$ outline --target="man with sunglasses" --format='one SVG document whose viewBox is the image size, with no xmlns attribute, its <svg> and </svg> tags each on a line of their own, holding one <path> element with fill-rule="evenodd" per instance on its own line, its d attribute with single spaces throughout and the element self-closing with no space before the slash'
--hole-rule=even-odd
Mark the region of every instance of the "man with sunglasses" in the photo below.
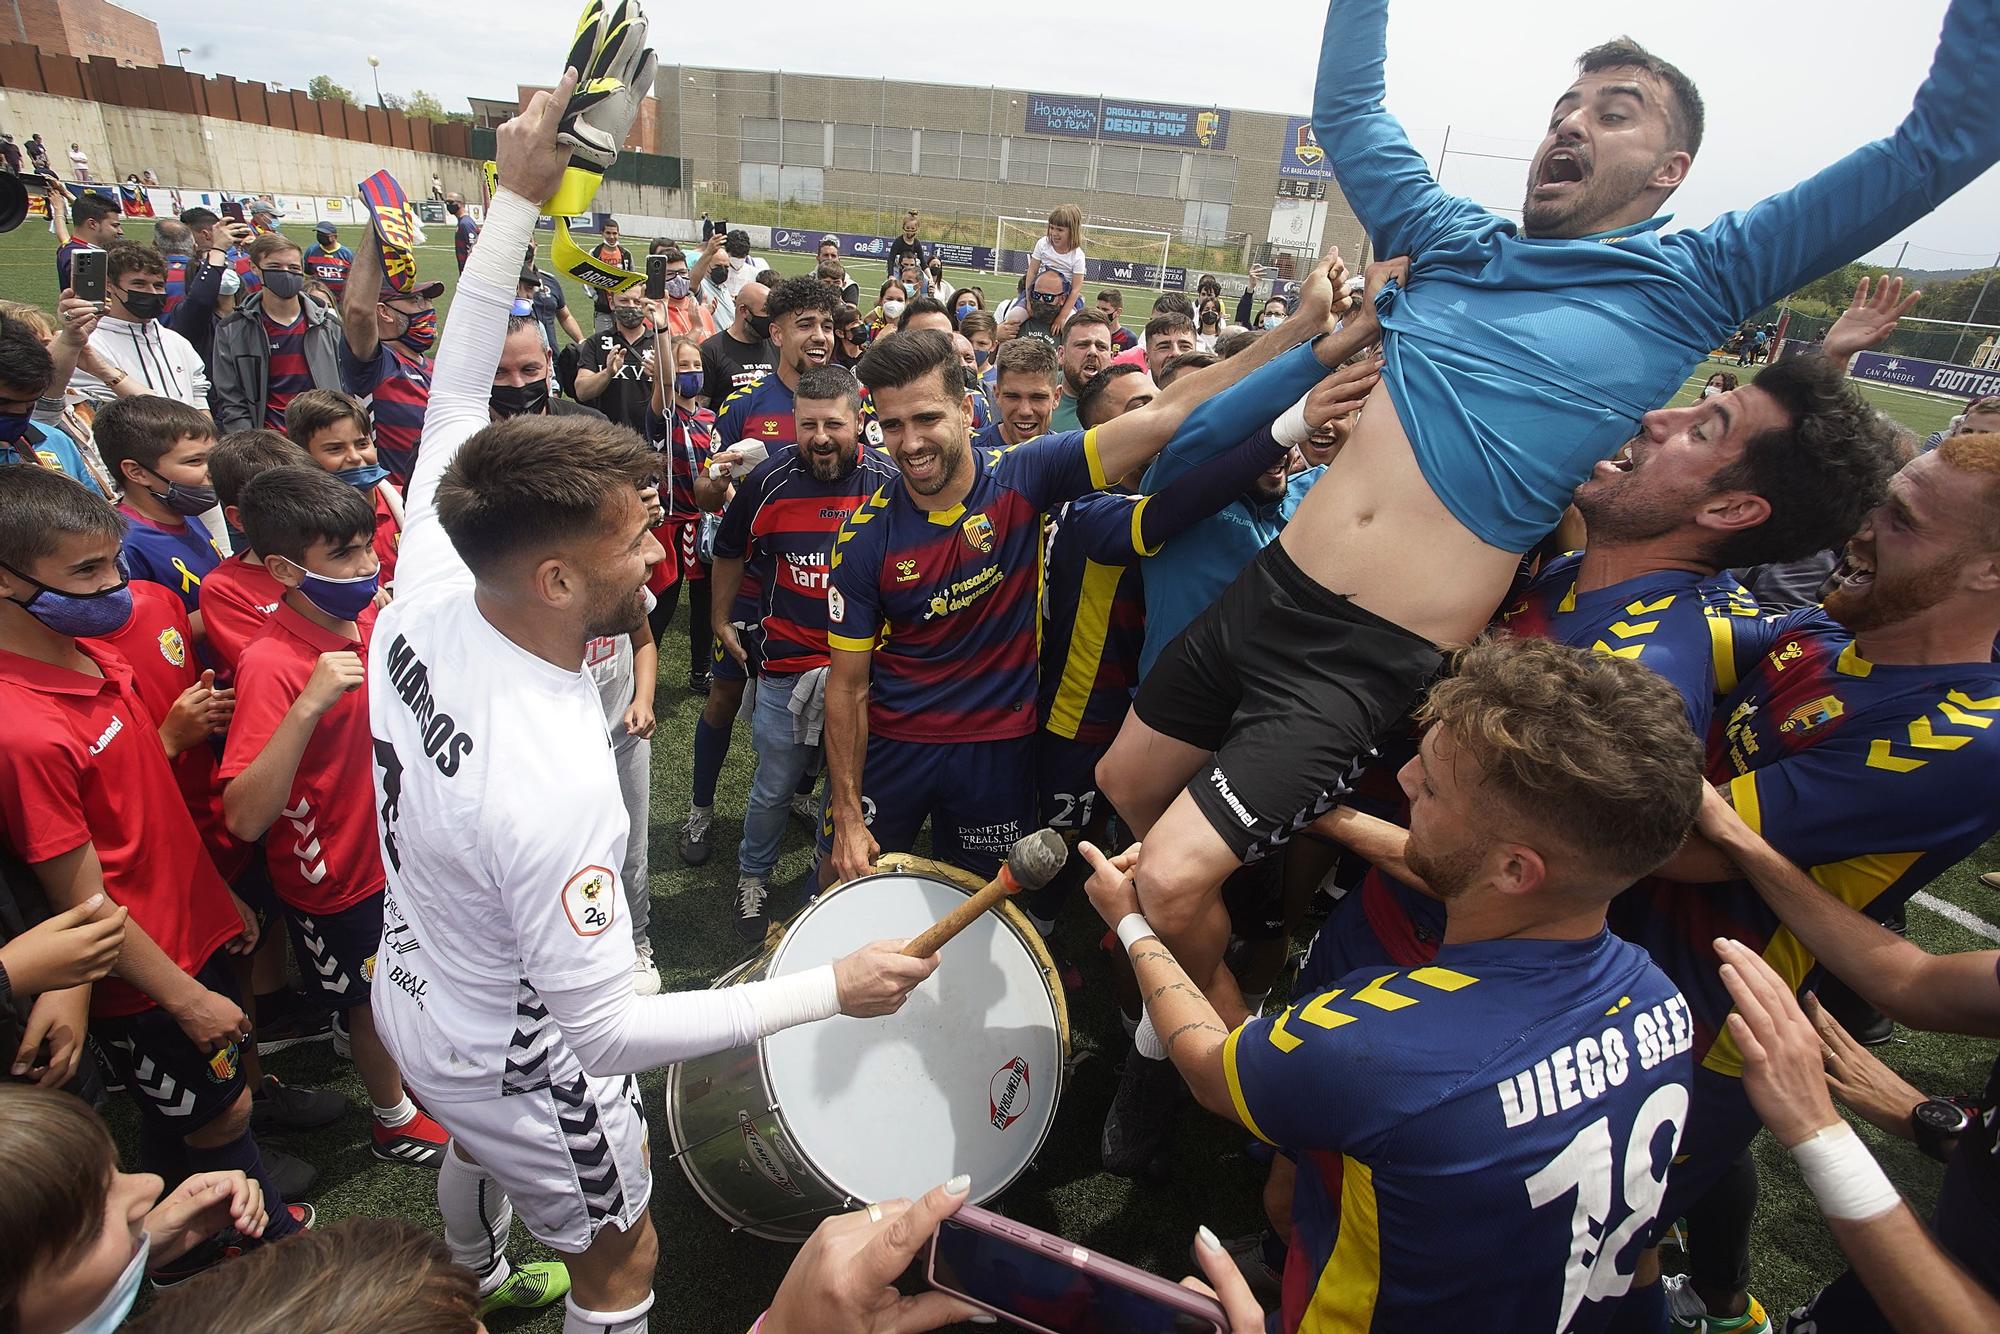
<svg viewBox="0 0 2000 1334">
<path fill-rule="evenodd" d="M 281 233 L 268 233 L 251 244 L 250 257 L 262 280 L 259 289 L 243 298 L 235 311 L 218 325 L 211 354 L 212 406 L 219 433 L 258 428 L 284 431 L 286 408 L 295 396 L 313 388 L 337 389 L 341 386 L 340 357 L 341 336 L 334 315 L 323 304 L 304 296 L 305 262 L 301 247 Z"/>
</svg>

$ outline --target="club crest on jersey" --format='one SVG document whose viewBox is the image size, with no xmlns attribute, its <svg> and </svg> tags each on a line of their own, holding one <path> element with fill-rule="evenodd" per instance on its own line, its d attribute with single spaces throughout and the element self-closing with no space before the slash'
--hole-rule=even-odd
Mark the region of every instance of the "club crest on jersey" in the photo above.
<svg viewBox="0 0 2000 1334">
<path fill-rule="evenodd" d="M 883 433 L 878 421 L 870 417 L 864 424 L 863 431 L 866 442 L 870 447 L 881 448 L 883 440 Z"/>
<path fill-rule="evenodd" d="M 1779 729 L 1781 733 L 1807 732 L 1818 726 L 1838 718 L 1844 713 L 1844 707 L 1838 696 L 1826 695 L 1801 705 L 1790 713 L 1780 725 Z"/>
<path fill-rule="evenodd" d="M 617 899 L 615 874 L 606 868 L 598 866 L 587 866 L 572 876 L 564 885 L 561 893 L 562 905 L 573 931 L 580 936 L 593 937 L 600 934 L 610 926 L 614 920 Z"/>
<path fill-rule="evenodd" d="M 186 661 L 186 646 L 184 638 L 176 627 L 169 626 L 158 635 L 158 646 L 163 657 L 169 664 L 177 668 L 184 666 Z"/>
<path fill-rule="evenodd" d="M 231 1043 L 212 1054 L 207 1062 L 208 1074 L 212 1081 L 218 1084 L 228 1083 L 235 1075 L 239 1057 L 239 1044 Z"/>
<path fill-rule="evenodd" d="M 983 554 L 990 553 L 993 549 L 995 537 L 993 527 L 989 518 L 982 513 L 973 515 L 965 520 L 961 526 L 961 532 L 968 545 Z"/>
</svg>

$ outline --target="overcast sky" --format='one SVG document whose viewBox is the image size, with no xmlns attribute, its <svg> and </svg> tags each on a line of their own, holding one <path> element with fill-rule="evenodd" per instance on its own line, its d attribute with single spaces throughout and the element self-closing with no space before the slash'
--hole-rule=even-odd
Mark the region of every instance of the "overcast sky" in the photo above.
<svg viewBox="0 0 2000 1334">
<path fill-rule="evenodd" d="M 1623 30 L 1687 71 L 1702 89 L 1709 114 L 1706 146 L 1672 208 L 1681 225 L 1697 225 L 1805 176 L 1866 140 L 1888 134 L 1907 111 L 1937 42 L 1945 0 L 1911 0 L 1894 8 L 1872 0 L 1795 0 L 1763 5 L 1686 0 L 1608 18 L 1599 6 L 1505 5 L 1486 0 L 1396 0 L 1389 31 L 1388 103 L 1435 165 L 1447 125 L 1452 128 L 1443 184 L 1488 206 L 1519 208 L 1526 164 L 1470 155 L 1528 156 L 1578 52 Z M 906 0 L 756 0 L 734 24 L 729 6 L 655 4 L 654 44 L 663 62 L 948 81 L 951 72 L 978 67 L 982 81 L 1049 92 L 1075 92 L 1304 114 L 1309 110 L 1324 7 L 1309 0 L 1265 0 L 1239 7 L 1174 0 L 1112 6 L 1065 5 L 1061 41 L 1044 34 L 1011 46 L 996 38 L 1013 3 L 929 7 Z M 274 25 L 268 0 L 211 0 L 199 7 L 136 6 L 159 22 L 166 52 L 190 46 L 189 67 L 300 87 L 322 72 L 369 98 L 368 53 L 380 56 L 383 92 L 425 88 L 457 111 L 468 95 L 510 98 L 517 83 L 551 81 L 566 44 L 569 6 L 540 0 L 495 0 L 425 5 L 349 0 Z M 1910 268 L 1971 267 L 1990 263 L 2000 247 L 2000 170 L 1991 172 L 1874 256 L 1890 263 L 1908 239 Z M 981 13 L 987 18 L 968 32 L 960 16 Z"/>
</svg>

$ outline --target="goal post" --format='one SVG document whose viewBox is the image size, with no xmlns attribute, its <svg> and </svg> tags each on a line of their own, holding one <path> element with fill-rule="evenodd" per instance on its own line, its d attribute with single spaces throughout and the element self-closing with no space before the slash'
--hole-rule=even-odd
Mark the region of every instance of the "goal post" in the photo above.
<svg viewBox="0 0 2000 1334">
<path fill-rule="evenodd" d="M 1138 228 L 1085 222 L 1082 241 L 1092 274 L 1087 283 L 1164 289 L 1172 231 L 1165 229 Z M 1004 215 L 997 217 L 994 250 L 995 273 L 1025 274 L 1034 244 L 1046 235 L 1047 219 Z M 1122 271 L 1118 277 L 1110 276 L 1113 266 Z"/>
</svg>

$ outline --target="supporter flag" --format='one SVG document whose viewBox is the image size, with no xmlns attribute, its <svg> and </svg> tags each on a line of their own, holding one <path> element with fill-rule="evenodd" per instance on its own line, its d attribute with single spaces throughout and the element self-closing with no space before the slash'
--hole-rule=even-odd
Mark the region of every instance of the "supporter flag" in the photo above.
<svg viewBox="0 0 2000 1334">
<path fill-rule="evenodd" d="M 370 213 L 383 264 L 386 287 L 399 292 L 412 292 L 417 284 L 415 248 L 422 238 L 408 197 L 391 173 L 384 168 L 357 185 L 357 192 Z"/>
<path fill-rule="evenodd" d="M 130 217 L 153 217 L 155 212 L 150 199 L 143 185 L 126 182 L 119 185 L 123 215 Z"/>
</svg>

